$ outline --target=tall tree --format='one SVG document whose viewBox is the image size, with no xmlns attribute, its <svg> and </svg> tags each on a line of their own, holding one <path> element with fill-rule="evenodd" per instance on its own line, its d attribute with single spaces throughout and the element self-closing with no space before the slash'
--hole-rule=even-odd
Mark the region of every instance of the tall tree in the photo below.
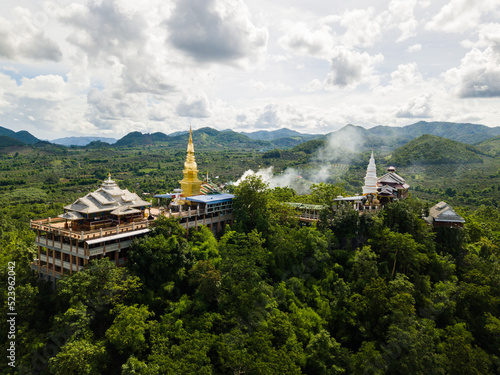
<svg viewBox="0 0 500 375">
<path fill-rule="evenodd" d="M 238 229 L 246 233 L 250 232 L 255 229 L 261 233 L 267 233 L 271 214 L 268 208 L 269 193 L 268 184 L 264 182 L 260 176 L 250 175 L 235 188 L 235 193 L 236 197 L 233 201 L 235 226 Z"/>
</svg>

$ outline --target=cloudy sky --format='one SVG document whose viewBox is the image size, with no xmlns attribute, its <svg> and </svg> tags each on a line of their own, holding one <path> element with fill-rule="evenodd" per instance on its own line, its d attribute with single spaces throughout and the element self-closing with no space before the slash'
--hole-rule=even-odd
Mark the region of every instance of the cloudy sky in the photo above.
<svg viewBox="0 0 500 375">
<path fill-rule="evenodd" d="M 354 0 L 350 1 L 300 0 L 80 0 L 1 0 L 0 5 L 0 125 L 15 130 L 27 130 L 44 140 L 65 136 L 98 135 L 118 138 L 131 131 L 172 133 L 192 126 L 251 131 L 286 127 L 308 133 L 327 133 L 350 123 L 367 127 L 379 125 L 402 126 L 422 120 L 482 123 L 489 126 L 500 126 L 500 0 Z"/>
</svg>

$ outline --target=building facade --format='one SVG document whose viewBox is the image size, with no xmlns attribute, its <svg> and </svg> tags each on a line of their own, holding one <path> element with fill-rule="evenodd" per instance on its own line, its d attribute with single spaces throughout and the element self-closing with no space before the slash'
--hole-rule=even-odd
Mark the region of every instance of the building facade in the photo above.
<svg viewBox="0 0 500 375">
<path fill-rule="evenodd" d="M 122 190 L 110 176 L 102 184 L 100 188 L 75 201 L 74 203 L 64 207 L 65 212 L 57 217 L 31 221 L 30 225 L 36 234 L 35 242 L 38 256 L 32 264 L 32 269 L 38 272 L 40 278 L 53 281 L 65 275 L 70 275 L 83 269 L 91 259 L 102 258 L 106 257 L 119 265 L 125 264 L 127 257 L 127 249 L 131 246 L 132 240 L 149 232 L 152 219 L 149 214 L 150 203 L 141 199 L 138 195 L 127 190 Z"/>
<path fill-rule="evenodd" d="M 36 233 L 37 257 L 32 263 L 31 268 L 38 273 L 40 278 L 53 282 L 62 277 L 82 270 L 93 259 L 109 258 L 119 267 L 127 262 L 127 254 L 133 240 L 147 234 L 158 217 L 163 216 L 178 219 L 181 225 L 188 230 L 203 225 L 207 226 L 215 233 L 219 233 L 227 224 L 232 225 L 232 202 L 234 195 L 221 193 L 209 184 L 204 188 L 198 177 L 197 165 L 195 159 L 191 128 L 182 178 L 180 182 L 181 187 L 176 193 L 155 195 L 160 205 L 153 207 L 151 203 L 141 199 L 138 195 L 125 189 L 120 189 L 117 183 L 109 176 L 98 189 L 64 207 L 65 212 L 57 217 L 31 221 L 30 227 Z M 162 198 L 166 198 L 166 204 L 161 205 Z"/>
</svg>

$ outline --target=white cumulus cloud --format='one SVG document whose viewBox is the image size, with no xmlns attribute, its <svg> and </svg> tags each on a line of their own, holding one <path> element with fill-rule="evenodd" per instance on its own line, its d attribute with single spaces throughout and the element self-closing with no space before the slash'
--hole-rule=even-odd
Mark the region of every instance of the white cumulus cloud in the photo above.
<svg viewBox="0 0 500 375">
<path fill-rule="evenodd" d="M 243 60 L 254 61 L 267 51 L 268 31 L 265 27 L 258 27 L 252 21 L 251 15 L 243 0 L 177 0 L 175 8 L 165 24 L 169 33 L 168 39 L 174 46 L 200 62 L 224 62 L 233 63 Z"/>
<path fill-rule="evenodd" d="M 383 56 L 379 54 L 372 56 L 365 52 L 361 53 L 356 51 L 350 50 L 342 46 L 334 49 L 330 67 L 331 67 L 331 71 L 328 75 L 326 82 L 328 85 L 342 87 L 354 87 L 361 83 L 368 82 L 373 83 L 378 79 L 374 73 L 374 65 L 383 61 Z"/>
<path fill-rule="evenodd" d="M 460 33 L 477 27 L 481 19 L 482 15 L 500 7 L 498 0 L 484 0 L 480 1 L 474 0 L 450 0 L 447 4 L 442 7 L 438 14 L 435 15 L 426 25 L 426 29 L 448 32 Z"/>
</svg>

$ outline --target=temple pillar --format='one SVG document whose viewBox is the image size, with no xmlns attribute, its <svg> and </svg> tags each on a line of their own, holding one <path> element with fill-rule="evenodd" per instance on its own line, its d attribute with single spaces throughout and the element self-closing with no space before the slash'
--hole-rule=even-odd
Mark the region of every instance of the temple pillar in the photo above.
<svg viewBox="0 0 500 375">
<path fill-rule="evenodd" d="M 55 262 L 56 257 L 55 256 L 55 250 L 52 250 L 52 263 L 53 267 L 52 271 L 54 272 L 52 272 L 54 279 L 55 277 L 55 271 L 56 267 Z"/>
<path fill-rule="evenodd" d="M 41 268 L 41 246 L 39 245 L 37 246 L 38 256 L 38 271 L 40 274 Z"/>
</svg>

